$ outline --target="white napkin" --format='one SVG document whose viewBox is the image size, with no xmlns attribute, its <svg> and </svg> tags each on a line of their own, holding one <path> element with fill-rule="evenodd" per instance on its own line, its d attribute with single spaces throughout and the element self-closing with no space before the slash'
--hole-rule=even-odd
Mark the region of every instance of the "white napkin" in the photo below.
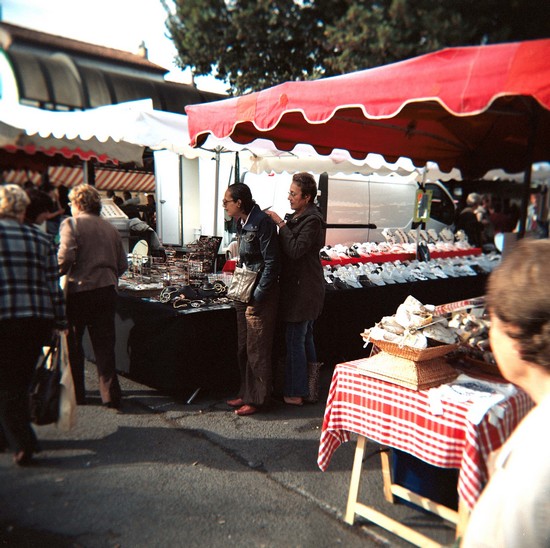
<svg viewBox="0 0 550 548">
<path fill-rule="evenodd" d="M 442 400 L 453 401 L 460 403 L 472 401 L 473 403 L 468 412 L 467 417 L 473 424 L 479 424 L 487 412 L 489 415 L 489 421 L 495 425 L 505 412 L 498 404 L 516 393 L 516 389 L 513 384 L 482 380 L 461 373 L 454 381 L 429 390 L 428 396 L 431 410 L 434 415 L 439 415 L 443 414 Z"/>
</svg>

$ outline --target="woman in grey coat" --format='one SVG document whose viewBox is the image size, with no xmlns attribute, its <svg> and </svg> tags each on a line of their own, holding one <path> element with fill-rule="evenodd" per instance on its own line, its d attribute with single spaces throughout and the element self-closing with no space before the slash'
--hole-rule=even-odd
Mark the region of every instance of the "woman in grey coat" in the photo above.
<svg viewBox="0 0 550 548">
<path fill-rule="evenodd" d="M 290 205 L 294 212 L 285 223 L 273 210 L 266 212 L 279 228 L 279 240 L 282 252 L 282 269 L 280 277 L 280 304 L 281 318 L 286 324 L 285 332 L 286 346 L 286 363 L 284 393 L 284 402 L 293 405 L 302 405 L 304 401 L 316 402 L 318 398 L 318 384 L 320 364 L 317 359 L 313 335 L 314 322 L 320 315 L 323 307 L 325 290 L 325 283 L 318 253 L 324 244 L 324 222 L 320 211 L 314 203 L 317 193 L 316 181 L 310 173 L 298 173 L 293 176 L 288 196 Z"/>
</svg>

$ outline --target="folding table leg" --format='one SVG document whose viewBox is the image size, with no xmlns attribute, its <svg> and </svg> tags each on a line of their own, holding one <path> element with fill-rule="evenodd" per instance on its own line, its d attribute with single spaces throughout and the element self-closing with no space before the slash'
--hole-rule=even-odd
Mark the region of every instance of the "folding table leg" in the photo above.
<svg viewBox="0 0 550 548">
<path fill-rule="evenodd" d="M 348 499 L 345 517 L 345 522 L 351 525 L 354 523 L 355 509 L 358 493 L 362 469 L 364 452 L 365 451 L 366 439 L 364 436 L 359 435 L 357 441 L 349 490 L 348 495 Z"/>
<path fill-rule="evenodd" d="M 365 451 L 366 439 L 364 436 L 358 435 L 354 458 L 345 517 L 344 519 L 346 523 L 353 525 L 356 514 L 402 538 L 419 547 L 426 548 L 441 548 L 441 544 L 369 506 L 357 501 L 363 464 L 363 459 Z M 398 495 L 414 502 L 420 502 L 423 498 L 416 495 L 406 489 L 391 484 L 391 477 L 389 463 L 389 455 L 381 453 L 383 461 L 387 459 L 386 463 L 387 467 L 388 476 L 384 478 L 384 492 L 386 488 L 399 490 Z M 390 481 L 389 486 L 386 485 L 386 481 Z M 450 514 L 451 510 L 445 509 Z"/>
<path fill-rule="evenodd" d="M 466 528 L 470 515 L 470 511 L 465 502 L 461 499 L 459 499 L 458 516 L 456 531 L 456 539 L 460 538 L 464 535 Z"/>
<path fill-rule="evenodd" d="M 392 477 L 390 461 L 390 450 L 387 448 L 385 448 L 380 451 L 381 464 L 382 466 L 383 488 L 384 498 L 389 502 L 393 504 L 395 501 L 392 490 Z"/>
</svg>

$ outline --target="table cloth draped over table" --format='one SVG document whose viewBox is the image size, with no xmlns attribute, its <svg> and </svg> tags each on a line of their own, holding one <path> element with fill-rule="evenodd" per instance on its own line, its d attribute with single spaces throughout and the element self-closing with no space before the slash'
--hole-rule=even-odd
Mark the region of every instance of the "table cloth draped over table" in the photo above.
<svg viewBox="0 0 550 548">
<path fill-rule="evenodd" d="M 318 464 L 322 471 L 326 470 L 334 452 L 341 444 L 350 440 L 351 433 L 356 433 L 384 445 L 402 450 L 428 463 L 439 467 L 459 469 L 458 493 L 469 509 L 473 507 L 488 479 L 487 461 L 490 453 L 501 446 L 534 404 L 528 395 L 519 389 L 511 396 L 498 404 L 504 411 L 497 416 L 487 413 L 478 425 L 468 419 L 468 412 L 473 404 L 469 401 L 462 403 L 442 399 L 443 413 L 437 416 L 431 411 L 428 390 L 416 391 L 369 377 L 357 367 L 362 359 L 337 365 L 334 372 L 326 407 L 318 456 Z"/>
</svg>

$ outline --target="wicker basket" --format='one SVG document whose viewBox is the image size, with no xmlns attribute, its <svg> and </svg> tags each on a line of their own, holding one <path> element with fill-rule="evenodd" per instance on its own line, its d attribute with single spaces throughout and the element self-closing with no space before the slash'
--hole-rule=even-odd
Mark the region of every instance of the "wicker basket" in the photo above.
<svg viewBox="0 0 550 548">
<path fill-rule="evenodd" d="M 389 341 L 381 340 L 376 340 L 368 337 L 368 333 L 362 333 L 363 338 L 367 339 L 380 349 L 390 354 L 417 362 L 435 359 L 443 356 L 455 350 L 460 346 L 457 344 L 443 344 L 438 346 L 421 349 L 401 345 Z"/>
<path fill-rule="evenodd" d="M 458 375 L 458 371 L 449 365 L 443 358 L 439 358 L 418 362 L 392 355 L 383 351 L 371 357 L 353 362 L 361 372 L 370 377 L 415 390 L 425 390 L 454 380 Z"/>
</svg>

